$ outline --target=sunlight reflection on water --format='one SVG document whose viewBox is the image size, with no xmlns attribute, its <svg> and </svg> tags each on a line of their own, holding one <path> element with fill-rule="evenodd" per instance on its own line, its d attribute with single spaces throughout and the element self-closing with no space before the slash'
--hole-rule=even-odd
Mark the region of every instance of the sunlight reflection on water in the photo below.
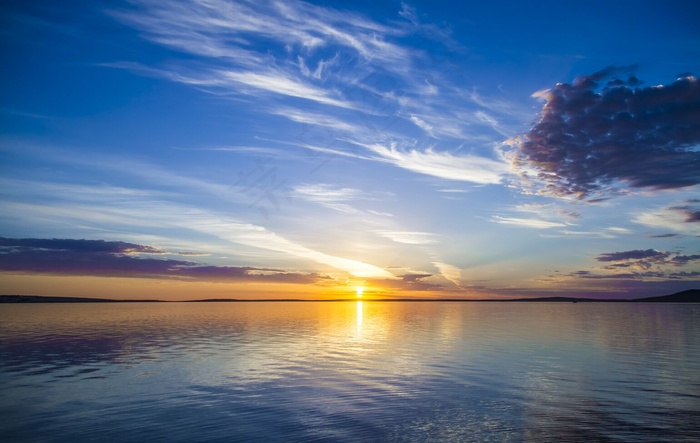
<svg viewBox="0 0 700 443">
<path fill-rule="evenodd" d="M 700 378 L 700 305 L 676 305 L 472 303 L 395 303 L 359 301 L 326 303 L 202 303 L 39 305 L 4 305 L 0 311 L 0 441 L 14 441 L 328 441 L 618 441 L 700 441 Z"/>
</svg>

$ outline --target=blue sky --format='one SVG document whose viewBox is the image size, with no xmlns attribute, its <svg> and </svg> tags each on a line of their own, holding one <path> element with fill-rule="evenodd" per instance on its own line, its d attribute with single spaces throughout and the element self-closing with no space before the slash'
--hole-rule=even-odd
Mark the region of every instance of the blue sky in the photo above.
<svg viewBox="0 0 700 443">
<path fill-rule="evenodd" d="M 700 12 L 697 2 L 481 2 L 333 2 L 161 1 L 6 1 L 2 7 L 2 88 L 0 150 L 0 217 L 2 293 L 91 294 L 112 287 L 136 297 L 178 298 L 195 293 L 230 297 L 337 296 L 363 285 L 367 296 L 483 298 L 543 295 L 580 295 L 627 298 L 700 287 L 700 87 L 694 75 L 700 72 L 700 32 L 692 21 Z"/>
</svg>

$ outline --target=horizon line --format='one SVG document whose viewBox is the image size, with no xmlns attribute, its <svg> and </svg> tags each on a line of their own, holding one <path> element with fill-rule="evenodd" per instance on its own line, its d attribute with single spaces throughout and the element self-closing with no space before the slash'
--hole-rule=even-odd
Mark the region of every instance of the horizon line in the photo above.
<svg viewBox="0 0 700 443">
<path fill-rule="evenodd" d="M 655 296 L 639 298 L 628 298 L 622 299 L 555 296 L 545 297 L 494 299 L 439 298 L 363 298 L 303 299 L 290 298 L 272 299 L 268 298 L 256 299 L 218 298 L 179 300 L 139 299 L 118 299 L 74 296 L 56 296 L 17 294 L 0 294 L 0 303 L 30 303 L 34 302 L 57 303 L 106 303 L 127 303 L 131 302 L 158 303 L 181 303 L 204 302 L 214 303 L 231 302 L 235 303 L 240 302 L 246 303 L 255 302 L 346 302 L 357 301 L 380 302 L 575 302 L 625 302 L 662 301 L 683 295 L 689 298 L 695 293 L 696 296 L 700 295 L 700 289 L 690 289 L 676 293 L 662 296 Z M 689 299 L 685 302 L 700 302 L 700 296 L 697 301 Z"/>
</svg>

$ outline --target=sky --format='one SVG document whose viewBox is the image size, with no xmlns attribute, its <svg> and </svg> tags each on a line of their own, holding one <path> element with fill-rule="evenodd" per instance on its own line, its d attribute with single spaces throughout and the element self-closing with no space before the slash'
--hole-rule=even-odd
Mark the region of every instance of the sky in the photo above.
<svg viewBox="0 0 700 443">
<path fill-rule="evenodd" d="M 329 299 L 362 296 L 366 298 L 513 298 L 543 296 L 623 298 L 663 295 L 700 286 L 700 82 L 699 2 L 691 1 L 486 2 L 418 1 L 250 1 L 243 0 L 9 1 L 0 5 L 0 293 L 175 300 L 214 298 Z"/>
</svg>

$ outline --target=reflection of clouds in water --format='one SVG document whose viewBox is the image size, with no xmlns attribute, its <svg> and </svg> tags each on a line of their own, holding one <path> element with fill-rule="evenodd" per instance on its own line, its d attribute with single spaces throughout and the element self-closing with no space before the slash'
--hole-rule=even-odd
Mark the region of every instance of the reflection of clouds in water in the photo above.
<svg viewBox="0 0 700 443">
<path fill-rule="evenodd" d="M 352 440 L 348 435 L 399 440 L 408 434 L 419 440 L 487 440 L 498 432 L 503 439 L 560 441 L 581 438 L 604 440 L 614 427 L 620 439 L 633 440 L 640 431 L 675 436 L 693 426 L 687 414 L 698 411 L 699 391 L 693 383 L 700 368 L 697 346 L 700 311 L 694 307 L 670 305 L 510 303 L 416 303 L 356 301 L 324 303 L 183 303 L 100 305 L 14 305 L 0 311 L 0 353 L 0 387 L 20 402 L 23 420 L 33 420 L 48 408 L 55 407 L 57 424 L 72 413 L 80 419 L 105 403 L 114 419 L 102 417 L 100 426 L 121 430 L 130 419 L 136 424 L 164 416 L 183 416 L 222 435 L 259 440 L 292 433 L 295 440 Z M 10 424 L 18 412 L 8 411 Z"/>
</svg>

